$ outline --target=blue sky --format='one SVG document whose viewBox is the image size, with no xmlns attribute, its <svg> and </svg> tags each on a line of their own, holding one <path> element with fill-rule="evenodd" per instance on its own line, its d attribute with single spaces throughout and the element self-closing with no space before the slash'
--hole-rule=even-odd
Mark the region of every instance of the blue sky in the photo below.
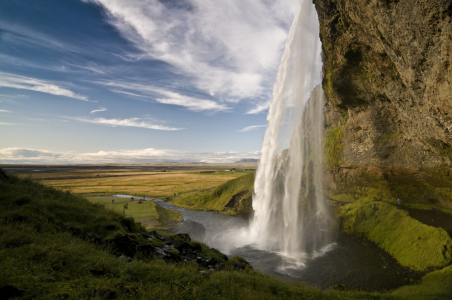
<svg viewBox="0 0 452 300">
<path fill-rule="evenodd" d="M 299 0 L 128 0 L 1 0 L 0 5 L 0 163 L 64 164 L 69 163 L 145 163 L 165 161 L 233 162 L 245 158 L 258 158 L 265 129 L 267 111 L 277 70 L 289 29 L 299 5 Z"/>
</svg>

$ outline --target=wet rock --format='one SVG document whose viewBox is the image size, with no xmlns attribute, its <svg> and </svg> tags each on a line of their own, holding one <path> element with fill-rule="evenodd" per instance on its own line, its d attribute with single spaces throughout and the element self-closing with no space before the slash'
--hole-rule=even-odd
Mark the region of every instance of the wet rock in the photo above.
<svg viewBox="0 0 452 300">
<path fill-rule="evenodd" d="M 180 233 L 175 235 L 174 234 L 174 239 L 177 239 L 188 243 L 191 242 L 191 239 L 189 235 L 185 233 Z"/>
<path fill-rule="evenodd" d="M 150 239 L 154 239 L 157 235 L 156 231 L 153 231 L 149 233 L 141 232 L 140 235 L 142 237 Z"/>
<path fill-rule="evenodd" d="M 174 243 L 175 242 L 171 239 L 167 237 L 163 236 L 157 236 L 157 238 L 165 244 L 169 245 L 173 245 Z"/>
<path fill-rule="evenodd" d="M 199 244 L 183 242 L 177 242 L 174 244 L 174 248 L 175 248 L 180 252 L 201 252 L 202 249 L 200 245 Z"/>
<path fill-rule="evenodd" d="M 127 256 L 122 255 L 118 257 L 118 259 L 124 261 L 124 262 L 128 262 L 132 261 L 132 258 L 131 257 L 127 257 Z"/>
<path fill-rule="evenodd" d="M 89 233 L 86 234 L 86 239 L 87 239 L 92 242 L 98 244 L 103 242 L 103 239 L 98 235 L 94 233 L 89 232 Z"/>
<path fill-rule="evenodd" d="M 245 269 L 245 265 L 241 263 L 236 261 L 237 262 L 233 262 L 233 264 L 232 264 L 234 268 L 239 270 L 243 270 Z"/>
</svg>

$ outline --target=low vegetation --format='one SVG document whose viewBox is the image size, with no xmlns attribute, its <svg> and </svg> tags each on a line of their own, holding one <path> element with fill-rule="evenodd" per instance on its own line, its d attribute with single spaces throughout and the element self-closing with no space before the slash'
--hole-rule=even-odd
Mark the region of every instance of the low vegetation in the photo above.
<svg viewBox="0 0 452 300">
<path fill-rule="evenodd" d="M 202 172 L 206 169 L 191 169 L 173 169 L 169 170 L 145 169 L 127 169 L 99 170 L 95 169 L 81 170 L 43 171 L 41 172 L 27 173 L 21 176 L 30 176 L 34 179 L 41 180 L 44 184 L 85 196 L 111 195 L 118 194 L 127 194 L 139 197 L 165 198 L 177 194 L 211 189 L 231 179 L 234 179 L 243 175 L 244 171 L 226 172 L 224 168 L 218 168 L 213 170 L 207 169 L 208 173 Z"/>
<path fill-rule="evenodd" d="M 157 204 L 153 201 L 142 201 L 138 198 L 135 198 L 133 202 L 129 198 L 109 197 L 88 197 L 86 199 L 93 203 L 102 204 L 108 209 L 116 212 L 125 214 L 126 217 L 132 217 L 135 221 L 140 223 L 144 227 L 149 230 L 167 230 L 175 222 L 182 221 L 182 215 L 172 210 L 166 209 Z"/>
<path fill-rule="evenodd" d="M 210 191 L 201 191 L 188 193 L 171 198 L 171 203 L 178 206 L 195 210 L 208 210 L 221 212 L 230 215 L 234 215 L 238 213 L 249 213 L 252 205 L 252 196 L 255 176 L 254 172 L 248 172 L 247 174 L 235 179 L 230 180 Z"/>
<path fill-rule="evenodd" d="M 444 229 L 432 227 L 424 224 L 410 217 L 408 212 L 400 209 L 375 197 L 364 197 L 354 202 L 341 207 L 339 215 L 343 218 L 342 223 L 342 229 L 346 232 L 354 234 L 362 234 L 368 239 L 374 242 L 391 255 L 402 265 L 417 271 L 423 271 L 433 267 L 439 268 L 449 265 L 452 261 L 452 239 Z"/>
<path fill-rule="evenodd" d="M 296 283 L 284 283 L 274 278 L 254 272 L 241 258 L 231 258 L 226 262 L 222 254 L 201 244 L 199 248 L 203 257 L 211 257 L 224 262 L 224 267 L 211 270 L 196 262 L 170 261 L 137 255 L 130 259 L 119 258 L 114 248 L 106 246 L 105 242 L 120 237 L 143 242 L 147 236 L 157 236 L 120 211 L 106 209 L 107 205 L 92 203 L 84 198 L 65 191 L 57 190 L 26 178 L 22 179 L 12 176 L 4 176 L 1 172 L 0 181 L 0 293 L 2 298 L 39 299 L 450 299 L 452 295 L 452 266 L 430 273 L 423 278 L 422 283 L 406 286 L 384 294 L 355 291 L 318 290 Z M 148 244 L 158 247 L 161 241 L 153 239 Z M 170 253 L 178 255 L 174 248 Z"/>
</svg>

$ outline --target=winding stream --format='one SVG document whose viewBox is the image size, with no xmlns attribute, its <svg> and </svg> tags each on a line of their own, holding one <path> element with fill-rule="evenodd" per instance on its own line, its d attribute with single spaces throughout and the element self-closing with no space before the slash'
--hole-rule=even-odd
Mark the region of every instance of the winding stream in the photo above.
<svg viewBox="0 0 452 300">
<path fill-rule="evenodd" d="M 259 250 L 245 242 L 238 244 L 232 234 L 237 234 L 244 228 L 248 228 L 248 220 L 238 217 L 233 217 L 206 211 L 194 211 L 178 207 L 158 199 L 154 201 L 165 208 L 174 210 L 183 215 L 184 220 L 171 231 L 175 233 L 187 233 L 195 240 L 205 243 L 209 246 L 217 249 L 231 257 L 237 255 L 247 260 L 255 270 L 278 278 L 285 281 L 296 281 L 320 288 L 325 289 L 332 287 L 337 284 L 341 284 L 350 289 L 357 289 L 365 291 L 385 291 L 405 284 L 404 275 L 398 273 L 403 272 L 403 268 L 399 266 L 391 259 L 386 257 L 372 245 L 360 242 L 340 233 L 336 234 L 334 242 L 306 260 L 305 264 L 301 265 L 284 256 L 274 252 Z"/>
</svg>

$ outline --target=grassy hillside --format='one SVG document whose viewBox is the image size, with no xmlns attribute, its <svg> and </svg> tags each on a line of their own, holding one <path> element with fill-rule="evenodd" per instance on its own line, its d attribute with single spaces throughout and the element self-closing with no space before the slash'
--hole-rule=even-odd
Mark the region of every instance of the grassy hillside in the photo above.
<svg viewBox="0 0 452 300">
<path fill-rule="evenodd" d="M 193 192 L 180 195 L 172 198 L 170 202 L 177 206 L 197 210 L 208 210 L 217 211 L 232 215 L 239 213 L 247 213 L 251 210 L 253 189 L 255 173 L 254 172 L 250 172 L 236 179 L 230 180 L 210 191 Z"/>
<path fill-rule="evenodd" d="M 206 258 L 215 258 L 225 265 L 212 271 L 198 263 L 158 259 L 138 253 L 131 259 L 119 256 L 114 248 L 105 245 L 105 241 L 111 241 L 118 237 L 137 242 L 149 241 L 146 246 L 156 247 L 172 236 L 155 239 L 156 233 L 148 232 L 120 212 L 105 209 L 103 205 L 94 204 L 81 197 L 44 186 L 31 180 L 4 176 L 0 169 L 0 299 L 215 299 L 423 299 L 450 299 L 452 283 L 452 267 L 428 274 L 423 284 L 404 287 L 390 294 L 365 293 L 356 291 L 322 291 L 294 283 L 286 284 L 278 280 L 255 272 L 238 258 L 226 260 L 222 254 L 201 244 L 182 242 L 178 245 L 190 245 L 199 248 L 199 255 Z M 170 252 L 176 256 L 179 252 L 174 249 Z"/>
<path fill-rule="evenodd" d="M 432 267 L 440 268 L 449 265 L 452 261 L 452 239 L 444 229 L 426 225 L 410 217 L 407 211 L 400 209 L 396 206 L 385 202 L 380 198 L 370 196 L 361 198 L 355 202 L 345 205 L 339 208 L 339 214 L 342 218 L 342 229 L 346 232 L 353 234 L 362 234 L 368 239 L 374 242 L 391 255 L 402 265 L 418 271 L 422 271 Z"/>
<path fill-rule="evenodd" d="M 149 230 L 168 230 L 173 222 L 182 221 L 182 215 L 172 210 L 166 209 L 157 204 L 153 201 L 144 201 L 140 202 L 139 199 L 135 199 L 132 203 L 128 198 L 108 197 L 88 197 L 86 199 L 93 203 L 99 204 L 103 204 L 105 208 L 120 213 L 124 213 L 126 217 L 132 217 L 135 221 L 140 223 L 144 227 Z M 112 205 L 112 200 L 116 201 Z"/>
</svg>

